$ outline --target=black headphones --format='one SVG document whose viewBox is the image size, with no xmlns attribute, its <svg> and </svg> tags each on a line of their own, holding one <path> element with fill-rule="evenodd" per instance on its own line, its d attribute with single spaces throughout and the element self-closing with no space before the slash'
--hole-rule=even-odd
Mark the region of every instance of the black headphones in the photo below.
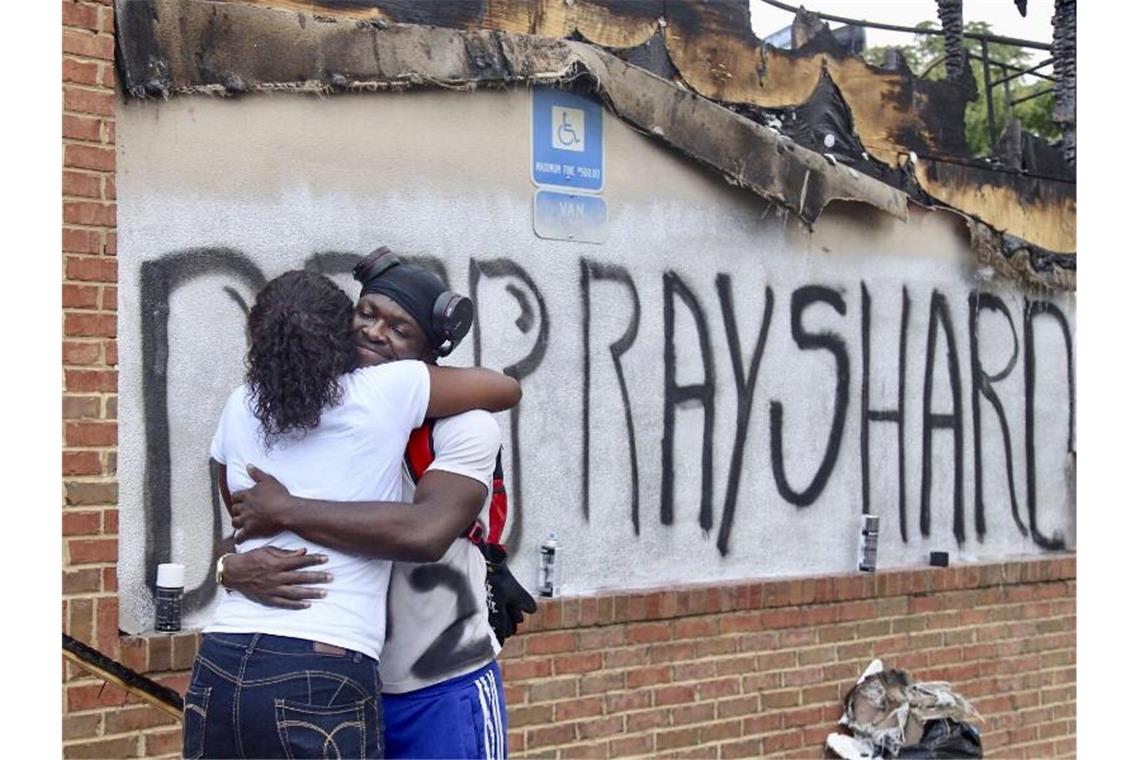
<svg viewBox="0 0 1140 760">
<path fill-rule="evenodd" d="M 431 347 L 441 358 L 449 355 L 468 332 L 473 322 L 474 310 L 471 299 L 446 290 L 437 296 L 432 308 L 431 318 L 432 333 L 440 336 L 439 344 Z M 353 278 L 363 284 L 381 275 L 385 272 L 402 263 L 398 256 L 385 246 L 381 246 L 357 263 L 352 272 Z"/>
</svg>

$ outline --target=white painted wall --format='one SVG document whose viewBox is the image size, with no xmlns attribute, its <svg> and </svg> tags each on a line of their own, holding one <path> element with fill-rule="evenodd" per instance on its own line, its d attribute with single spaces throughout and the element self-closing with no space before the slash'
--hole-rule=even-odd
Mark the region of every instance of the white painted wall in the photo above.
<svg viewBox="0 0 1140 760">
<path fill-rule="evenodd" d="M 208 580 L 215 519 L 207 473 L 208 443 L 227 391 L 240 381 L 244 348 L 243 317 L 235 297 L 251 304 L 255 288 L 222 265 L 228 248 L 268 279 L 323 251 L 365 253 L 381 243 L 407 255 L 433 255 L 445 262 L 453 288 L 470 293 L 470 263 L 508 258 L 527 272 L 542 295 L 549 332 L 544 357 L 524 383 L 518 430 L 520 468 L 507 452 L 508 489 L 517 473 L 523 488 L 510 496 L 522 532 L 512 547 L 512 570 L 533 586 L 538 546 L 551 529 L 563 539 L 565 593 L 695 582 L 854 571 L 862 501 L 860 429 L 862 384 L 861 282 L 871 295 L 870 407 L 896 407 L 903 290 L 909 295 L 904 432 L 907 540 L 900 533 L 897 425 L 871 422 L 868 449 L 871 507 L 882 519 L 880 567 L 924 565 L 931 550 L 948 550 L 954 563 L 1044 552 L 1018 529 L 1010 503 L 1002 435 L 994 407 L 981 400 L 985 535 L 975 528 L 974 444 L 968 298 L 972 288 L 996 295 L 1011 311 L 1014 329 L 995 311 L 982 311 L 978 324 L 979 355 L 986 372 L 996 376 L 1019 346 L 1011 374 L 994 384 L 1010 429 L 1013 480 L 1021 520 L 1027 525 L 1024 299 L 1048 299 L 1075 328 L 1073 296 L 1033 294 L 980 273 L 956 218 L 915 208 L 906 224 L 863 206 L 835 204 L 812 231 L 606 114 L 607 243 L 598 245 L 542 240 L 533 235 L 529 170 L 529 96 L 527 92 L 431 92 L 320 97 L 289 95 L 217 99 L 191 96 L 119 107 L 120 560 L 121 626 L 132 633 L 152 625 L 146 535 L 170 534 L 168 555 L 151 559 L 186 563 L 188 589 Z M 705 316 L 715 377 L 710 532 L 699 526 L 703 411 L 692 401 L 676 411 L 674 520 L 661 522 L 665 355 L 663 275 L 672 271 L 692 290 Z M 1058 321 L 1048 314 L 1035 319 L 1036 527 L 1075 548 L 1075 493 L 1067 453 L 1069 410 L 1066 352 Z M 954 444 L 950 429 L 933 430 L 929 535 L 920 531 L 924 384 L 932 293 L 944 294 L 956 348 L 961 392 L 963 542 L 956 541 L 953 522 Z M 799 508 L 779 496 L 770 441 L 771 401 L 783 403 L 786 479 L 803 491 L 823 458 L 836 400 L 836 358 L 826 350 L 800 350 L 792 338 L 792 292 L 807 285 L 827 286 L 841 297 L 846 314 L 819 303 L 804 311 L 803 330 L 840 337 L 850 364 L 849 400 L 834 468 L 815 502 Z M 639 532 L 632 522 L 630 454 L 622 402 L 608 346 L 625 332 L 633 310 L 627 290 L 612 282 L 592 282 L 590 311 L 591 431 L 589 518 L 583 510 L 583 305 L 580 276 L 582 258 L 627 269 L 641 299 L 640 332 L 621 361 L 630 396 L 639 478 Z M 534 346 L 540 320 L 536 297 L 522 280 L 481 276 L 476 290 L 483 365 L 500 368 L 522 359 Z M 735 516 L 723 555 L 718 548 L 738 406 L 730 351 L 716 286 L 717 273 L 729 274 L 746 371 L 759 333 L 766 286 L 773 290 L 773 311 L 746 432 Z M 144 361 L 161 369 L 164 355 L 144 341 L 165 319 L 144 303 L 144 280 L 152 287 L 182 251 L 201 249 L 168 299 L 167 403 L 147 412 Z M 677 383 L 701 383 L 705 378 L 692 311 L 676 298 Z M 165 450 L 153 433 L 166 412 L 172 485 L 146 499 L 147 453 Z M 948 415 L 952 407 L 946 336 L 939 330 L 933 355 L 931 411 Z M 520 306 L 506 286 L 519 289 L 535 315 L 528 333 L 519 328 Z M 453 364 L 473 362 L 473 335 L 453 356 Z M 192 604 L 186 623 L 203 624 L 210 609 Z M 510 418 L 498 418 L 510 450 Z M 335 278 L 355 297 L 349 276 Z"/>
</svg>

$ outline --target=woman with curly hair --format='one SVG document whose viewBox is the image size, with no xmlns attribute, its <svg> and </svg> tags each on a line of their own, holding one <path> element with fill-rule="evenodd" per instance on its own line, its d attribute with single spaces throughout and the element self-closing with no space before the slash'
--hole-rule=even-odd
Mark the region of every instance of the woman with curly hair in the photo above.
<svg viewBox="0 0 1140 760">
<path fill-rule="evenodd" d="M 211 446 L 223 498 L 230 506 L 230 492 L 251 487 L 250 467 L 279 474 L 293 494 L 336 501 L 400 500 L 402 457 L 409 433 L 428 417 L 447 416 L 477 408 L 502 412 L 522 398 L 518 382 L 497 372 L 476 368 L 443 368 L 408 360 L 357 368 L 358 349 L 350 334 L 354 304 L 328 277 L 295 270 L 273 279 L 258 295 L 248 318 L 249 343 L 246 382 L 228 396 Z M 187 757 L 381 757 L 378 663 L 391 562 L 316 545 L 287 530 L 272 536 L 245 540 L 237 546 L 241 552 L 268 545 L 297 553 L 317 550 L 327 557 L 325 594 L 300 611 L 265 606 L 239 593 L 228 593 L 217 608 L 213 622 L 206 627 L 185 700 L 184 753 Z"/>
</svg>

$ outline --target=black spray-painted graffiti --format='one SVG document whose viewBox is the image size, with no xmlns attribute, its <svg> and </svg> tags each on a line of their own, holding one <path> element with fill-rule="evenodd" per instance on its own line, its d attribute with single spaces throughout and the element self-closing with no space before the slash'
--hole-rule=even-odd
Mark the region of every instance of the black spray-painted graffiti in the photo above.
<svg viewBox="0 0 1140 760">
<path fill-rule="evenodd" d="M 1044 536 L 1038 523 L 1035 423 L 1038 363 L 1035 324 L 1045 316 L 1055 321 L 1064 340 L 1068 399 L 1068 451 L 1072 452 L 1074 413 L 1073 355 L 1070 325 L 1062 310 L 1047 300 L 1025 300 L 1020 340 L 1008 304 L 996 294 L 976 291 L 968 293 L 969 374 L 974 456 L 974 531 L 981 541 L 988 530 L 983 492 L 982 398 L 995 415 L 1001 432 L 1012 522 L 1044 550 L 1065 548 L 1061 535 Z M 146 529 L 145 561 L 148 578 L 171 553 L 171 450 L 168 402 L 169 317 L 173 292 L 200 276 L 222 274 L 252 293 L 266 283 L 266 275 L 242 252 L 223 248 L 183 250 L 141 265 L 142 358 L 146 449 L 143 506 Z M 714 527 L 713 458 L 717 378 L 710 321 L 691 283 L 671 269 L 662 275 L 663 360 L 660 523 L 674 524 L 676 417 L 678 408 L 699 408 L 703 414 L 698 525 L 707 533 Z M 799 452 L 789 450 L 784 410 L 787 400 L 769 399 L 770 464 L 775 490 L 784 501 L 800 510 L 815 503 L 828 486 L 841 451 L 851 392 L 851 362 L 848 342 L 835 332 L 805 330 L 804 314 L 813 309 L 846 320 L 848 307 L 843 290 L 816 283 L 795 288 L 788 298 L 791 340 L 801 352 L 825 352 L 835 367 L 834 405 L 822 458 L 805 486 L 792 484 L 785 463 Z M 953 447 L 953 533 L 960 544 L 966 540 L 963 482 L 966 414 L 957 341 L 950 299 L 936 289 L 930 291 L 924 355 L 919 533 L 930 537 L 935 433 L 950 437 Z M 598 282 L 615 284 L 628 296 L 631 316 L 623 334 L 608 346 L 624 411 L 631 489 L 629 512 L 635 535 L 641 531 L 638 431 L 658 429 L 656 420 L 635 420 L 622 359 L 639 340 L 643 303 L 633 276 L 624 266 L 585 258 L 579 260 L 582 344 L 582 515 L 590 520 L 591 390 L 591 312 L 598 307 L 591 295 Z M 775 338 L 770 329 L 780 299 L 770 286 L 764 289 L 763 312 L 751 352 L 745 356 L 730 274 L 718 273 L 714 280 L 736 394 L 736 418 L 716 546 L 722 555 L 729 553 L 752 413 L 763 358 Z M 863 513 L 872 513 L 870 423 L 894 424 L 897 434 L 899 536 L 909 540 L 906 477 L 907 374 L 912 292 L 902 287 L 897 350 L 897 399 L 894 408 L 871 408 L 873 297 L 865 282 L 860 284 L 861 375 L 859 448 Z M 468 290 L 477 304 L 481 282 L 500 279 L 520 310 L 514 324 L 521 334 L 535 336 L 529 350 L 502 370 L 523 382 L 544 362 L 551 333 L 551 316 L 541 289 L 524 266 L 507 258 L 468 261 Z M 1016 498 L 1012 430 L 997 386 L 1011 375 L 1020 357 L 1024 368 L 1026 527 Z M 510 413 L 512 518 L 507 545 L 518 546 L 524 525 L 523 472 L 527 466 L 519 435 L 528 418 L 519 406 Z M 979 348 L 979 317 L 984 313 L 1001 314 L 1008 326 L 1013 348 L 1005 366 L 995 373 L 982 365 Z M 700 383 L 678 384 L 677 303 L 682 304 L 696 330 L 695 362 L 703 370 Z M 358 255 L 344 252 L 317 252 L 305 260 L 306 269 L 333 275 L 349 273 Z M 216 591 L 210 576 L 186 597 L 190 610 L 204 606 Z M 471 333 L 476 364 L 482 363 L 484 339 L 478 315 Z M 411 258 L 449 280 L 446 264 L 433 257 Z M 216 542 L 224 533 L 215 495 L 212 530 Z M 935 387 L 948 390 L 949 408 L 935 408 Z M 248 306 L 235 289 L 225 290 L 244 310 Z M 945 375 L 935 377 L 941 350 Z"/>
</svg>

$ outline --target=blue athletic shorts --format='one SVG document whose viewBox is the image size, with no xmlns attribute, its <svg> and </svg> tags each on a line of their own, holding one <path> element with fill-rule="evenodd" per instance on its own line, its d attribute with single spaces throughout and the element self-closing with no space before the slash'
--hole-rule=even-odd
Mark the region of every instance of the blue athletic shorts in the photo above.
<svg viewBox="0 0 1140 760">
<path fill-rule="evenodd" d="M 500 669 L 496 661 L 492 661 L 479 670 L 413 692 L 382 695 L 384 723 L 384 750 L 386 758 L 506 758 L 507 713 Z"/>
</svg>

